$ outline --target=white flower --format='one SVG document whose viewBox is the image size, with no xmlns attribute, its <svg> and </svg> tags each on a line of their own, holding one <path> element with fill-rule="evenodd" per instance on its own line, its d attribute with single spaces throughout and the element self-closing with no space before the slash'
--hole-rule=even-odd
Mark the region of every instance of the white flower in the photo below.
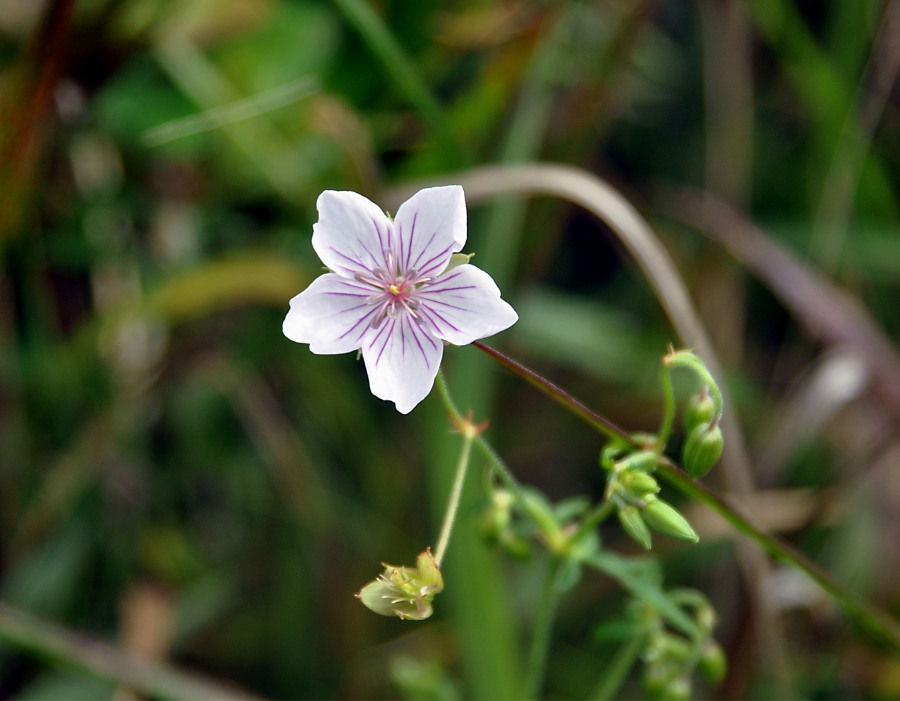
<svg viewBox="0 0 900 701">
<path fill-rule="evenodd" d="M 292 341 L 308 343 L 313 354 L 338 354 L 361 349 L 373 395 L 394 402 L 399 412 L 408 413 L 431 391 L 442 357 L 444 342 L 460 346 L 507 329 L 518 318 L 489 275 L 467 263 L 450 267 L 451 255 L 460 251 L 466 240 L 466 211 L 463 191 L 460 185 L 422 189 L 400 207 L 393 221 L 368 199 L 351 191 L 324 191 L 318 199 L 319 221 L 313 226 L 312 247 L 330 271 L 314 280 L 310 286 L 290 301 L 290 309 L 283 323 L 283 332 Z"/>
</svg>

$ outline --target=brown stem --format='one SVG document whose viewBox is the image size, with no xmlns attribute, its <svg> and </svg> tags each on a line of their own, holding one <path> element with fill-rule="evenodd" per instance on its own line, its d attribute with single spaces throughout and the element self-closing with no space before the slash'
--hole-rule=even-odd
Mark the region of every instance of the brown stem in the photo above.
<svg viewBox="0 0 900 701">
<path fill-rule="evenodd" d="M 0 187 L 4 193 L 0 207 L 0 239 L 7 237 L 18 223 L 22 209 L 22 203 L 27 198 L 41 152 L 42 133 L 49 112 L 52 106 L 53 93 L 62 71 L 75 0 L 56 0 L 49 5 L 41 24 L 36 31 L 30 45 L 19 59 L 18 84 L 7 93 L 2 111 L 9 114 L 0 115 L 0 121 L 7 125 L 0 134 Z"/>
<path fill-rule="evenodd" d="M 633 446 L 638 447 L 635 439 L 626 431 L 613 422 L 590 408 L 562 388 L 503 353 L 476 340 L 473 345 L 492 357 L 500 363 L 544 393 L 586 421 L 595 428 L 612 438 Z"/>
</svg>

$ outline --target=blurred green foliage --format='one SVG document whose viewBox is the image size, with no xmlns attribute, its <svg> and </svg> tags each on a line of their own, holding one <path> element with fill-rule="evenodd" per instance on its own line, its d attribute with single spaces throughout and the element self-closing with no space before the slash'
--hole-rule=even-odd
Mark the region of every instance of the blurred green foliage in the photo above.
<svg viewBox="0 0 900 701">
<path fill-rule="evenodd" d="M 374 198 L 389 185 L 486 162 L 561 161 L 599 173 L 653 215 L 660 182 L 704 189 L 725 198 L 855 296 L 895 340 L 898 334 L 900 134 L 896 2 L 613 0 L 412 2 L 405 0 L 88 0 L 76 3 L 0 1 L 0 478 L 0 595 L 5 602 L 153 659 L 167 659 L 272 698 L 513 698 L 520 692 L 521 652 L 540 583 L 535 566 L 511 564 L 479 540 L 476 523 L 485 497 L 478 476 L 470 480 L 434 620 L 419 625 L 374 617 L 351 596 L 387 562 L 409 562 L 433 539 L 457 446 L 437 399 L 407 418 L 370 395 L 362 368 L 352 357 L 319 357 L 284 339 L 279 328 L 289 300 L 321 270 L 309 242 L 321 190 L 352 188 Z M 888 609 L 898 609 L 897 409 L 826 376 L 833 350 L 807 333 L 802 310 L 787 312 L 749 272 L 691 230 L 659 216 L 656 228 L 684 275 L 727 369 L 758 486 L 773 498 L 745 508 Z M 496 341 L 625 426 L 652 430 L 659 418 L 657 362 L 674 335 L 650 290 L 601 225 L 559 200 L 501 201 L 471 210 L 468 251 L 496 278 L 522 320 Z M 468 348 L 447 351 L 447 377 L 463 404 L 494 423 L 490 436 L 518 476 L 556 498 L 601 491 L 597 436 Z M 826 600 L 785 575 L 775 599 L 790 657 L 784 664 L 798 697 L 890 697 L 900 693 L 898 661 L 847 636 Z M 725 530 L 703 522 L 701 545 L 663 548 L 668 581 L 702 588 L 714 602 L 732 670 L 715 696 L 774 698 L 777 680 L 752 647 L 752 608 Z M 626 596 L 598 576 L 584 578 L 560 612 L 549 663 L 548 697 L 587 695 L 619 641 L 592 631 L 620 617 Z M 114 688 L 4 646 L 0 651 L 0 696 L 23 698 L 109 698 Z M 635 552 L 619 529 L 602 532 L 612 548 Z"/>
</svg>

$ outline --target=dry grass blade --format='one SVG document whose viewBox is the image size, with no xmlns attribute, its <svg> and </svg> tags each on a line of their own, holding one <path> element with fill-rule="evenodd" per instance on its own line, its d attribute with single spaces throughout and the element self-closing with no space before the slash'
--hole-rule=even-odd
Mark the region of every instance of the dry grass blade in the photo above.
<svg viewBox="0 0 900 701">
<path fill-rule="evenodd" d="M 700 191 L 678 188 L 661 192 L 662 213 L 695 228 L 724 248 L 747 267 L 749 271 L 771 290 L 809 333 L 827 344 L 839 345 L 851 350 L 864 362 L 871 374 L 870 386 L 873 392 L 892 413 L 900 413 L 900 354 L 859 301 L 809 266 L 796 258 L 745 216 L 718 198 Z"/>
</svg>

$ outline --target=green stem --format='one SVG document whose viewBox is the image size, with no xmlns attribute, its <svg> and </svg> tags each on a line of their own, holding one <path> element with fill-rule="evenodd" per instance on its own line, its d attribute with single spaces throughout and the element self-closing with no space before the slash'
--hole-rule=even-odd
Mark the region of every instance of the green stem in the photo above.
<svg viewBox="0 0 900 701">
<path fill-rule="evenodd" d="M 674 421 L 675 409 L 675 400 L 670 368 L 664 361 L 662 369 L 662 380 L 665 404 L 664 409 L 664 413 L 657 439 L 657 451 L 662 454 L 671 434 Z"/>
<path fill-rule="evenodd" d="M 381 62 L 395 86 L 418 111 L 434 135 L 448 163 L 458 167 L 469 161 L 466 152 L 444 116 L 444 111 L 434 98 L 410 59 L 396 40 L 388 27 L 365 0 L 335 0 L 335 4 L 359 33 L 377 59 Z"/>
<path fill-rule="evenodd" d="M 506 487 L 511 491 L 518 502 L 526 508 L 528 503 L 522 491 L 522 487 L 499 455 L 480 433 L 474 437 L 474 441 Z M 436 382 L 440 395 L 447 409 L 454 421 L 462 421 L 463 417 L 458 410 L 450 394 L 442 371 L 439 371 Z"/>
<path fill-rule="evenodd" d="M 471 431 L 462 430 L 464 441 L 456 472 L 438 542 L 434 554 L 435 564 L 440 567 L 448 544 L 459 505 L 470 456 L 472 443 L 474 437 Z M 441 371 L 441 382 L 444 383 Z"/>
<path fill-rule="evenodd" d="M 786 561 L 804 572 L 826 592 L 841 604 L 850 617 L 873 637 L 887 644 L 896 650 L 900 650 L 900 625 L 888 614 L 858 598 L 832 579 L 830 575 L 803 554 L 759 529 L 711 490 L 693 479 L 661 455 L 656 470 L 684 494 L 706 505 L 721 515 L 739 532 L 757 543 L 772 556 Z M 629 445 L 636 446 L 634 439 L 606 418 L 587 408 L 585 404 L 540 375 L 505 355 L 476 341 L 474 345 L 523 378 L 600 432 L 624 441 Z M 721 411 L 721 396 L 713 379 L 707 371 L 704 379 L 709 384 L 717 406 Z"/>
<path fill-rule="evenodd" d="M 604 499 L 592 511 L 582 522 L 577 531 L 571 537 L 571 542 L 576 543 L 588 534 L 594 531 L 594 529 L 608 517 L 615 507 L 612 502 Z"/>
<path fill-rule="evenodd" d="M 556 580 L 560 569 L 561 561 L 558 557 L 552 555 L 546 571 L 539 604 L 535 617 L 532 641 L 525 683 L 525 699 L 538 699 L 544 680 L 549 650 L 550 638 L 558 593 L 556 586 Z"/>
<path fill-rule="evenodd" d="M 589 697 L 592 701 L 608 701 L 614 698 L 617 692 L 625 681 L 630 670 L 643 650 L 647 639 L 647 633 L 632 634 L 620 648 L 607 666 L 593 691 Z"/>
<path fill-rule="evenodd" d="M 786 561 L 806 574 L 842 606 L 850 617 L 873 637 L 900 652 L 900 625 L 887 613 L 858 598 L 838 583 L 825 571 L 806 556 L 787 544 L 767 534 L 738 512 L 735 508 L 700 482 L 695 481 L 670 461 L 663 459 L 658 466 L 658 473 L 688 496 L 706 505 L 725 519 L 741 534 L 757 543 L 772 557 Z"/>
<path fill-rule="evenodd" d="M 718 385 L 704 363 L 692 351 L 672 351 L 663 358 L 663 367 L 681 367 L 693 370 L 709 388 L 715 407 L 715 415 L 710 423 L 712 427 L 716 426 L 721 418 L 723 410 L 723 401 Z"/>
</svg>

